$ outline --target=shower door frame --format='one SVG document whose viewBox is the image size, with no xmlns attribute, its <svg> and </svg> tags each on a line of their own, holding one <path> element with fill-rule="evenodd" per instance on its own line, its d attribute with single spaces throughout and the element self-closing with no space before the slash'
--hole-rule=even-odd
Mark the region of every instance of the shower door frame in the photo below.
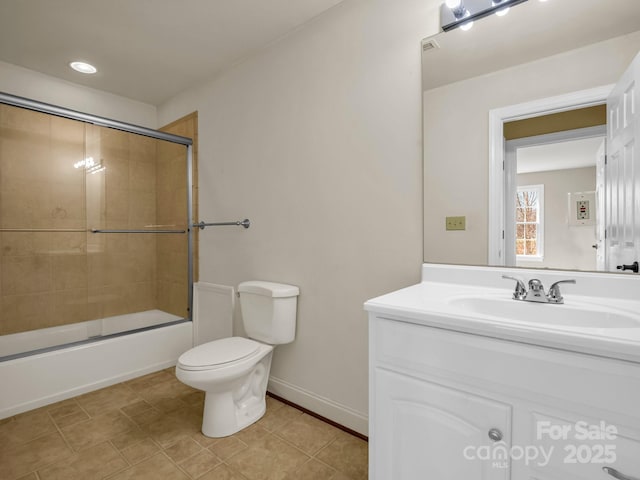
<svg viewBox="0 0 640 480">
<path fill-rule="evenodd" d="M 133 124 L 85 113 L 46 103 L 6 93 L 0 91 L 0 103 L 82 122 L 144 136 L 186 146 L 187 150 L 187 223 L 186 231 L 188 245 L 187 249 L 188 259 L 187 265 L 188 287 L 188 306 L 187 315 L 183 320 L 192 321 L 193 303 L 193 203 L 193 140 L 190 138 L 164 132 Z M 161 328 L 163 325 L 150 326 L 143 329 Z M 131 332 L 123 332 L 115 335 L 125 335 Z"/>
</svg>

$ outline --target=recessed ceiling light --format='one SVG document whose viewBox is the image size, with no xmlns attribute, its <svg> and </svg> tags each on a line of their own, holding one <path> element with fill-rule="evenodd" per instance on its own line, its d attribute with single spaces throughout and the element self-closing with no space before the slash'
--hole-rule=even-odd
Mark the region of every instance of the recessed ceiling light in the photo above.
<svg viewBox="0 0 640 480">
<path fill-rule="evenodd" d="M 85 62 L 78 61 L 74 61 L 69 64 L 72 69 L 81 73 L 88 74 L 93 74 L 97 72 L 97 69 L 92 65 Z"/>
</svg>

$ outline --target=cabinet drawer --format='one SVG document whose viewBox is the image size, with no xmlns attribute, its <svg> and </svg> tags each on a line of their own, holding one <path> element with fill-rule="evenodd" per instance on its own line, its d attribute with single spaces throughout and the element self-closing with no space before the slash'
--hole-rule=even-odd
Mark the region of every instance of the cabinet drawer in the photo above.
<svg viewBox="0 0 640 480">
<path fill-rule="evenodd" d="M 594 412 L 598 416 L 622 423 L 640 432 L 640 365 L 614 360 L 446 330 L 378 317 L 371 315 L 371 360 L 376 364 L 424 378 L 450 380 L 465 387 L 473 387 L 481 391 L 517 399 L 530 400 L 549 405 L 562 405 L 570 410 Z"/>
</svg>

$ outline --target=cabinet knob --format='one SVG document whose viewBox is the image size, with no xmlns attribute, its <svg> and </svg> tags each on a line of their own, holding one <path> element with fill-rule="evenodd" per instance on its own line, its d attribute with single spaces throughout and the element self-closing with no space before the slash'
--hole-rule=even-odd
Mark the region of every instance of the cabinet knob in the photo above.
<svg viewBox="0 0 640 480">
<path fill-rule="evenodd" d="M 503 438 L 503 434 L 500 430 L 496 428 L 489 429 L 488 436 L 492 441 L 497 442 L 502 440 Z"/>
</svg>

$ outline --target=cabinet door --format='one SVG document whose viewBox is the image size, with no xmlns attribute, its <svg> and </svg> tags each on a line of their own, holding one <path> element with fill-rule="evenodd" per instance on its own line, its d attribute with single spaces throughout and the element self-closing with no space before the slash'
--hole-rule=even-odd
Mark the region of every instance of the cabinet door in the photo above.
<svg viewBox="0 0 640 480">
<path fill-rule="evenodd" d="M 381 480 L 459 480 L 463 479 L 484 480 L 509 480 L 510 465 L 506 453 L 510 445 L 511 429 L 511 407 L 507 405 L 433 383 L 377 368 L 374 372 L 375 398 L 372 415 L 374 436 L 371 451 L 372 479 Z M 488 436 L 491 430 L 494 441 Z"/>
<path fill-rule="evenodd" d="M 522 425 L 528 436 L 527 444 L 533 446 L 540 451 L 546 451 L 548 460 L 543 463 L 533 461 L 529 467 L 533 477 L 542 480 L 550 479 L 573 480 L 608 480 L 632 478 L 640 480 L 640 441 L 636 431 L 629 429 L 627 425 L 579 415 L 575 413 L 569 414 L 559 411 L 542 413 L 533 411 L 527 415 L 527 424 Z"/>
</svg>

